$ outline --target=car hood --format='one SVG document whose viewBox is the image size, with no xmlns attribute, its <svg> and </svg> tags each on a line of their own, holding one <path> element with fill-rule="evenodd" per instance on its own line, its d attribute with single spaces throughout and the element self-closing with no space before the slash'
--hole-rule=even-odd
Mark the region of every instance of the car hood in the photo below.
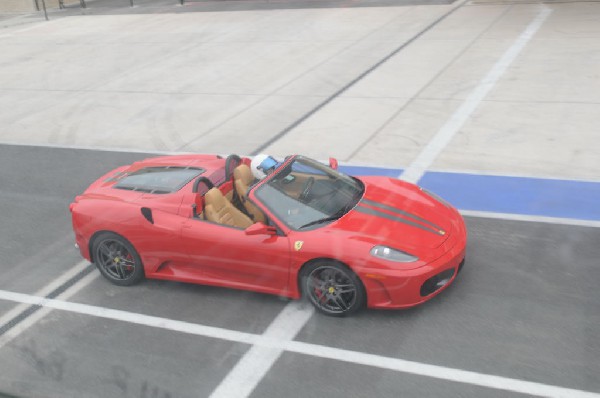
<svg viewBox="0 0 600 398">
<path fill-rule="evenodd" d="M 362 198 L 353 209 L 336 222 L 330 225 L 332 228 L 355 234 L 356 238 L 375 244 L 387 245 L 395 248 L 408 250 L 429 249 L 438 247 L 452 234 L 452 220 L 454 216 L 452 208 L 438 201 L 425 193 L 416 185 L 395 179 L 380 177 L 364 177 L 360 179 L 365 185 L 365 192 Z"/>
</svg>

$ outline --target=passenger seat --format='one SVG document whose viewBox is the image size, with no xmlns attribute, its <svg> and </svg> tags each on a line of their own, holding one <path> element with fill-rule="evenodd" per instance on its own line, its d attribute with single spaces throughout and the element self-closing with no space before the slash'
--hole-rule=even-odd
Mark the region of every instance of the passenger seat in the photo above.
<svg viewBox="0 0 600 398">
<path fill-rule="evenodd" d="M 253 224 L 253 221 L 230 203 L 218 188 L 212 188 L 204 195 L 205 205 L 205 216 L 208 221 L 214 222 L 220 224 L 232 226 L 244 229 Z"/>
</svg>

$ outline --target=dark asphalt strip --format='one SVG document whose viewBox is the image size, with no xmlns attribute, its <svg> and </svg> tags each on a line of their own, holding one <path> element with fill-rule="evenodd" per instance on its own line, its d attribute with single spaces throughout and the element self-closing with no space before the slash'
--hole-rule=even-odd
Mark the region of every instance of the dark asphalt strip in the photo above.
<svg viewBox="0 0 600 398">
<path fill-rule="evenodd" d="M 88 266 L 61 285 L 44 297 L 48 299 L 53 299 L 57 297 L 94 270 L 95 268 L 91 266 Z M 42 308 L 42 306 L 36 305 L 31 305 L 6 323 L 0 326 L 0 336 L 1 336 L 36 312 Z"/>
<path fill-rule="evenodd" d="M 405 42 L 395 49 L 382 59 L 370 67 L 319 104 L 271 138 L 251 152 L 250 155 L 256 155 L 283 137 L 288 133 L 320 110 L 350 88 L 363 79 L 372 72 L 386 62 L 423 35 L 433 28 L 463 6 L 467 2 L 465 0 L 458 6 L 445 13 Z"/>
</svg>

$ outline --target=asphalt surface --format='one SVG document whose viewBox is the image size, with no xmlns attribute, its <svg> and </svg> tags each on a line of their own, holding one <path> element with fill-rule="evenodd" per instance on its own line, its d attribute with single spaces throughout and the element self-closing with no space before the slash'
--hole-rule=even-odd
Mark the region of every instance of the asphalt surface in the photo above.
<svg viewBox="0 0 600 398">
<path fill-rule="evenodd" d="M 336 319 L 314 314 L 295 340 L 402 359 L 595 392 L 600 392 L 600 341 L 600 295 L 597 286 L 600 276 L 597 260 L 600 256 L 600 229 L 522 222 L 468 218 L 469 240 L 466 265 L 453 287 L 425 305 L 406 311 L 364 311 L 348 319 Z M 0 391 L 13 395 L 41 397 L 207 397 L 248 349 L 246 345 L 54 310 L 0 349 Z M 97 177 L 116 166 L 146 157 L 145 154 L 0 145 L 0 212 L 4 221 L 0 224 L 1 289 L 31 294 L 81 260 L 73 246 L 68 203 Z M 251 333 L 262 333 L 288 302 L 277 297 L 233 290 L 149 280 L 130 288 L 117 287 L 98 277 L 69 301 L 163 317 Z M 518 396 L 508 392 L 345 363 L 287 352 L 283 354 L 253 392 L 252 397 L 308 396 L 349 397 L 431 396 L 490 397 Z M 0 311 L 13 307 L 0 300 Z"/>
</svg>

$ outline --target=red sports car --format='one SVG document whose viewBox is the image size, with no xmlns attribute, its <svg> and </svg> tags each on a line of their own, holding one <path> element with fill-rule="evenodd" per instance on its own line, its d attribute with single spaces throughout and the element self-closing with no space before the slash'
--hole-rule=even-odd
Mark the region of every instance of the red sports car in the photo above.
<svg viewBox="0 0 600 398">
<path fill-rule="evenodd" d="M 466 240 L 465 224 L 457 210 L 443 200 L 413 184 L 390 178 L 378 177 L 352 177 L 337 171 L 337 162 L 332 158 L 329 166 L 302 156 L 290 156 L 276 165 L 264 179 L 256 180 L 249 166 L 252 160 L 234 155 L 223 158 L 217 155 L 183 155 L 152 158 L 115 169 L 95 182 L 70 205 L 76 241 L 83 257 L 92 262 L 108 280 L 118 285 L 132 285 L 145 277 L 243 289 L 295 298 L 307 297 L 318 310 L 328 315 L 341 316 L 350 314 L 365 306 L 372 308 L 406 308 L 425 302 L 439 293 L 453 281 L 464 263 Z"/>
</svg>

